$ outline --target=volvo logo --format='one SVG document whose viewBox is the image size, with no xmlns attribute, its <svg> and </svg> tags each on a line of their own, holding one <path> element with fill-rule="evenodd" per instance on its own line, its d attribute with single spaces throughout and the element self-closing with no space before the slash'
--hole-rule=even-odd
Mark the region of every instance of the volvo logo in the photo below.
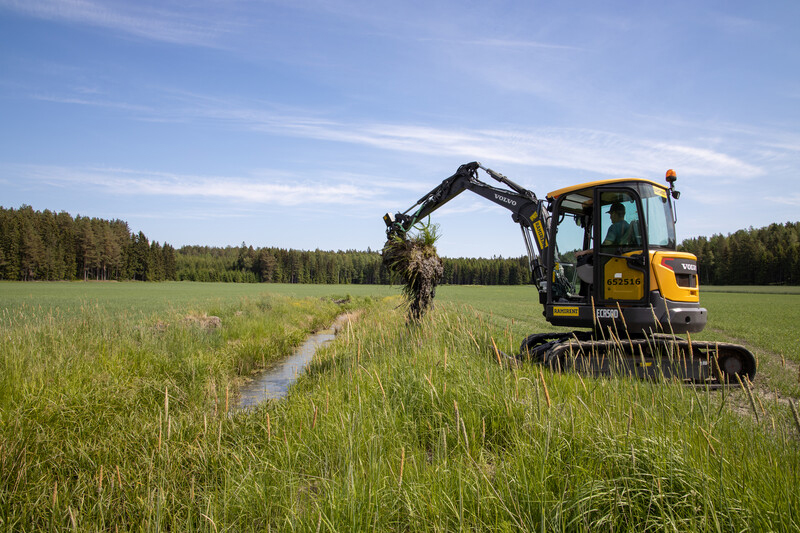
<svg viewBox="0 0 800 533">
<path fill-rule="evenodd" d="M 514 200 L 495 193 L 494 195 L 495 199 L 499 200 L 500 201 L 514 206 L 517 205 L 517 201 Z"/>
</svg>

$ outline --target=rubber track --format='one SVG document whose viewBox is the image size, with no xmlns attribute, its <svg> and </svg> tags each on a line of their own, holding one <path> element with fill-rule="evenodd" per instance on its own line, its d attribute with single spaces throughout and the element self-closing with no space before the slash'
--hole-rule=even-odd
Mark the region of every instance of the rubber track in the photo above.
<svg viewBox="0 0 800 533">
<path fill-rule="evenodd" d="M 756 361 L 752 353 L 743 346 L 727 343 L 705 342 L 693 342 L 666 335 L 629 339 L 599 340 L 591 339 L 585 332 L 575 332 L 571 334 L 541 334 L 529 336 L 523 343 L 520 358 L 533 359 L 558 370 L 569 370 L 591 375 L 631 375 L 647 379 L 675 379 L 685 383 L 719 385 L 723 383 L 737 384 L 755 379 Z"/>
</svg>

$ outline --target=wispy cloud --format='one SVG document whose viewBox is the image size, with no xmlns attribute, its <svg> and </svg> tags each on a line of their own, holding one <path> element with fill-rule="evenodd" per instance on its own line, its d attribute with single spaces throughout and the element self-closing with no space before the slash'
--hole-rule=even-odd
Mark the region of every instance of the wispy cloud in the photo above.
<svg viewBox="0 0 800 533">
<path fill-rule="evenodd" d="M 0 0 L 0 7 L 28 16 L 49 20 L 88 25 L 117 31 L 145 39 L 180 44 L 218 47 L 218 36 L 233 30 L 232 22 L 227 18 L 223 24 L 219 18 L 205 17 L 202 13 L 194 14 L 188 9 L 170 9 L 166 7 L 157 7 L 141 2 L 103 2 L 95 0 Z"/>
<path fill-rule="evenodd" d="M 766 197 L 765 200 L 772 203 L 791 206 L 800 208 L 800 193 L 794 193 L 788 195 L 777 197 Z"/>
<path fill-rule="evenodd" d="M 469 214 L 473 215 L 486 212 L 493 211 L 502 212 L 503 208 L 498 205 L 484 201 L 474 201 L 466 203 L 462 202 L 457 204 L 455 203 L 450 203 L 438 210 L 436 214 L 437 217 L 452 216 L 456 216 L 464 214 Z"/>
<path fill-rule="evenodd" d="M 83 168 L 44 166 L 22 166 L 5 172 L 16 174 L 29 181 L 57 186 L 72 186 L 77 185 L 105 190 L 117 195 L 140 195 L 209 198 L 234 201 L 249 204 L 266 204 L 276 206 L 292 206 L 307 205 L 317 207 L 329 205 L 355 205 L 364 203 L 389 190 L 388 186 L 365 188 L 343 182 L 331 183 L 306 182 L 299 183 L 286 177 L 282 179 L 276 176 L 260 177 L 197 176 L 114 168 Z"/>
<path fill-rule="evenodd" d="M 354 144 L 405 153 L 460 157 L 513 164 L 583 170 L 599 174 L 619 176 L 639 176 L 651 174 L 655 168 L 661 171 L 665 161 L 687 173 L 739 180 L 762 176 L 766 171 L 756 162 L 717 149 L 723 143 L 717 138 L 698 137 L 690 141 L 678 141 L 582 128 L 540 128 L 476 129 L 379 122 L 344 121 L 307 111 L 286 109 L 261 103 L 253 105 L 186 93 L 177 93 L 172 96 L 181 104 L 158 114 L 160 121 L 169 116 L 178 121 L 209 120 L 228 124 L 237 128 L 281 136 Z M 762 130 L 754 138 L 754 143 L 766 147 L 769 138 L 781 139 Z M 751 148 L 751 159 L 755 159 L 756 149 Z M 708 127 L 703 127 L 703 135 L 707 135 Z"/>
<path fill-rule="evenodd" d="M 762 32 L 769 29 L 764 23 L 752 18 L 747 18 L 739 16 L 735 16 L 728 13 L 711 13 L 711 22 L 726 31 L 738 35 L 745 35 L 749 37 L 758 32 Z"/>
<path fill-rule="evenodd" d="M 711 149 L 657 140 L 636 138 L 611 132 L 568 128 L 554 128 L 523 130 L 461 130 L 397 124 L 355 124 L 287 119 L 256 123 L 252 127 L 277 134 L 307 137 L 317 139 L 366 145 L 388 150 L 442 156 L 461 156 L 465 158 L 524 165 L 586 170 L 601 174 L 632 176 L 646 175 L 663 166 L 665 160 L 693 174 L 734 178 L 750 178 L 764 175 L 764 169 L 734 156 Z"/>
<path fill-rule="evenodd" d="M 255 212 L 251 209 L 243 208 L 231 209 L 228 205 L 214 208 L 207 206 L 200 208 L 192 206 L 177 206 L 173 209 L 168 211 L 160 210 L 151 210 L 144 206 L 138 209 L 125 211 L 126 210 L 117 211 L 115 210 L 112 216 L 124 220 L 138 219 L 139 220 L 159 220 L 172 221 L 179 220 L 197 221 L 199 222 L 213 220 L 247 219 L 257 215 L 262 212 Z"/>
<path fill-rule="evenodd" d="M 529 166 L 588 171 L 596 175 L 621 176 L 644 176 L 663 171 L 664 162 L 681 169 L 682 174 L 723 178 L 729 182 L 765 176 L 766 170 L 762 163 L 799 150 L 798 137 L 762 129 L 738 128 L 734 125 L 680 124 L 671 130 L 697 132 L 695 138 L 681 141 L 582 128 L 539 128 L 475 129 L 380 122 L 345 121 L 307 110 L 287 108 L 262 102 L 239 102 L 180 91 L 165 91 L 169 104 L 157 108 L 105 99 L 95 99 L 76 94 L 59 96 L 38 94 L 33 97 L 68 104 L 111 107 L 129 111 L 137 120 L 186 122 L 199 121 L 224 124 L 228 127 L 285 137 L 353 144 L 397 152 L 481 160 L 489 164 L 506 163 Z M 753 141 L 733 143 L 723 135 L 734 131 L 737 138 L 749 138 Z"/>
<path fill-rule="evenodd" d="M 457 39 L 435 38 L 420 38 L 419 42 L 431 42 L 461 46 L 469 46 L 489 48 L 516 49 L 569 50 L 581 50 L 581 48 L 575 46 L 535 41 L 525 40 L 503 39 Z"/>
<path fill-rule="evenodd" d="M 52 95 L 40 93 L 33 93 L 30 98 L 38 100 L 49 102 L 67 104 L 71 104 L 118 109 L 136 113 L 141 115 L 148 114 L 156 115 L 153 109 L 146 106 L 116 101 L 109 101 L 94 97 L 90 98 L 74 96 Z M 86 91 L 83 91 L 84 94 L 90 94 Z"/>
</svg>

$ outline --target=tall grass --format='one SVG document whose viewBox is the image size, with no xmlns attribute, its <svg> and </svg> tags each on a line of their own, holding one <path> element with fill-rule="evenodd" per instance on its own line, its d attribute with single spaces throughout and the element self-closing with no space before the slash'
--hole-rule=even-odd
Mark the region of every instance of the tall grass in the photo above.
<svg viewBox="0 0 800 533">
<path fill-rule="evenodd" d="M 20 307 L 3 315 L 0 346 L 0 524 L 7 530 L 73 527 L 80 529 L 102 529 L 121 524 L 144 529 L 191 524 L 194 516 L 187 508 L 196 484 L 208 478 L 218 453 L 207 450 L 219 448 L 226 415 L 235 398 L 237 379 L 298 345 L 310 331 L 330 322 L 341 308 L 329 299 L 292 300 L 275 296 L 263 296 L 226 305 L 157 315 L 109 313 L 101 305 L 88 305 L 66 314 L 58 309 Z M 210 327 L 197 318 L 211 312 L 221 318 L 222 327 Z"/>
<path fill-rule="evenodd" d="M 416 328 L 403 327 L 390 315 L 373 317 L 377 320 L 326 352 L 301 382 L 304 404 L 294 416 L 310 415 L 313 406 L 334 404 L 334 391 L 347 389 L 340 397 L 344 407 L 317 417 L 316 430 L 296 439 L 299 452 L 280 465 L 279 470 L 304 473 L 321 489 L 303 508 L 288 504 L 310 530 L 320 521 L 344 530 L 354 528 L 449 530 L 467 529 L 494 530 L 693 530 L 796 529 L 800 501 L 793 488 L 799 480 L 797 434 L 788 419 L 771 412 L 764 426 L 727 408 L 725 394 L 625 379 L 596 379 L 554 374 L 535 366 L 510 367 L 489 348 L 494 341 L 507 350 L 507 332 L 481 320 L 465 308 L 450 307 Z"/>
<path fill-rule="evenodd" d="M 204 311 L 222 316 L 222 329 L 204 331 L 163 316 L 131 324 L 114 317 L 89 315 L 66 324 L 45 316 L 3 330 L 3 347 L 18 355 L 2 360 L 30 384 L 15 385 L 3 401 L 0 435 L 0 524 L 7 530 L 66 529 L 221 531 L 479 530 L 496 531 L 688 531 L 797 530 L 800 526 L 800 436 L 789 408 L 755 393 L 745 412 L 730 407 L 745 391 L 711 391 L 623 378 L 588 378 L 531 365 L 513 366 L 495 350 L 516 351 L 519 324 L 499 313 L 495 316 L 452 301 L 441 304 L 419 324 L 407 324 L 396 298 L 356 303 L 370 308 L 321 351 L 284 401 L 269 401 L 253 411 L 225 412 L 225 399 L 234 393 L 240 348 L 264 321 L 282 325 L 281 339 L 309 315 L 325 320 L 338 310 L 329 300 L 290 300 L 276 297 Z M 60 363 L 40 363 L 35 354 L 41 347 L 54 355 L 61 346 Z M 153 327 L 158 321 L 171 323 L 164 331 Z"/>
</svg>

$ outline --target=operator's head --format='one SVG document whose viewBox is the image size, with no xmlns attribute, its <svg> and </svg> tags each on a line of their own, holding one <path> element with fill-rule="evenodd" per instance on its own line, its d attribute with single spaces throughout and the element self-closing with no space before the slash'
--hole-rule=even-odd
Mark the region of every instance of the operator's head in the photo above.
<svg viewBox="0 0 800 533">
<path fill-rule="evenodd" d="M 624 205 L 618 202 L 614 202 L 616 203 L 612 203 L 607 213 L 610 214 L 612 219 L 620 220 L 624 219 L 625 214 L 626 210 Z"/>
</svg>

